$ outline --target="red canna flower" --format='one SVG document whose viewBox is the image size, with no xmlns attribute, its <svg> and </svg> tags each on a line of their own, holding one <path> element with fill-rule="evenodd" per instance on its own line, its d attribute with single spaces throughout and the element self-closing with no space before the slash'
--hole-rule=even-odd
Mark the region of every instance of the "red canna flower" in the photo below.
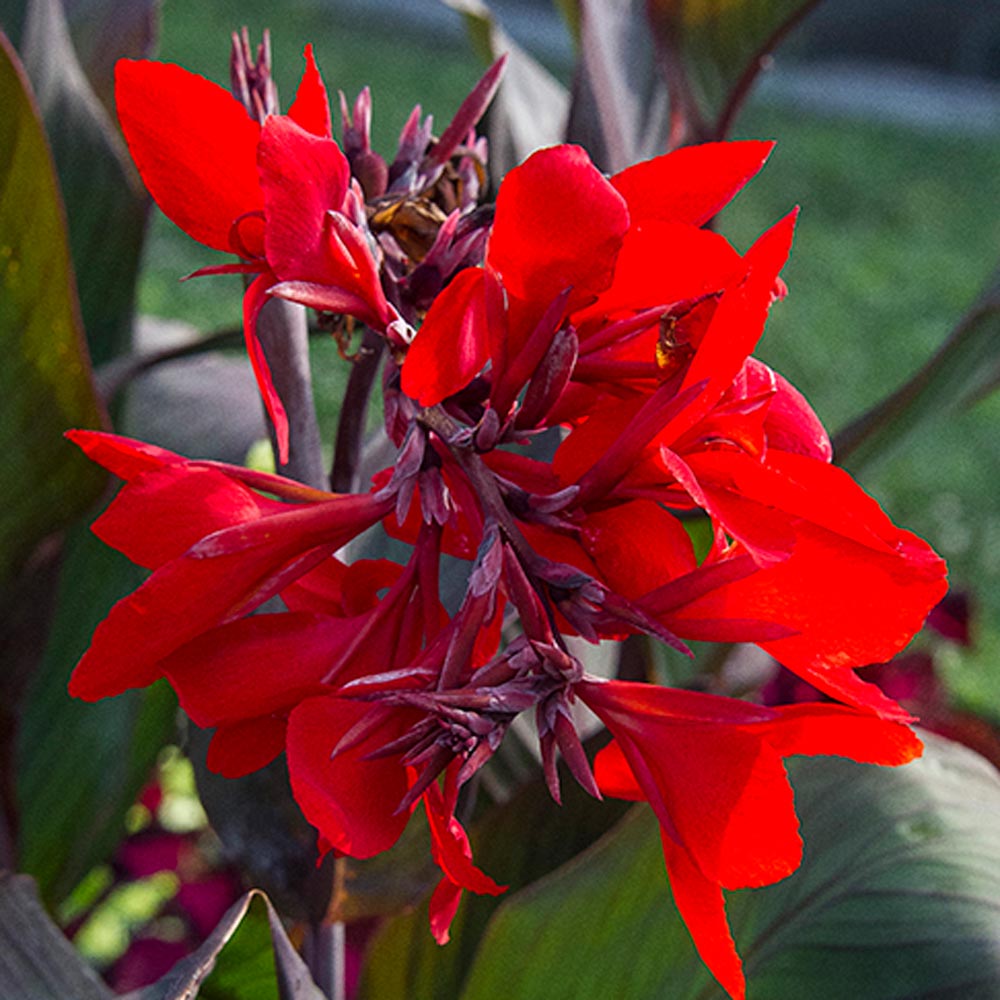
<svg viewBox="0 0 1000 1000">
<path fill-rule="evenodd" d="M 855 671 L 902 648 L 944 592 L 944 565 L 927 543 L 896 527 L 848 475 L 832 467 L 830 438 L 796 389 L 752 356 L 771 308 L 787 291 L 779 275 L 791 250 L 795 212 L 776 223 L 743 255 L 705 225 L 762 167 L 771 143 L 721 143 L 673 152 L 607 178 L 573 145 L 541 149 L 503 179 L 493 214 L 479 206 L 485 145 L 472 131 L 498 84 L 502 62 L 489 69 L 438 139 L 416 108 L 389 164 L 369 145 L 370 97 L 365 90 L 344 116 L 343 150 L 331 138 L 325 89 L 308 49 L 306 74 L 287 116 L 279 115 L 265 66 L 236 59 L 236 98 L 176 67 L 126 62 L 119 74 L 119 100 L 127 141 L 155 198 L 194 237 L 243 259 L 222 269 L 256 274 L 244 301 L 248 348 L 255 353 L 255 318 L 269 294 L 360 320 L 384 340 L 385 430 L 398 454 L 364 494 L 332 494 L 220 463 L 198 462 L 112 435 L 72 431 L 71 439 L 126 483 L 94 530 L 153 574 L 111 611 L 71 678 L 72 693 L 93 700 L 166 676 L 195 724 L 215 729 L 208 764 L 226 775 L 246 774 L 286 751 L 292 790 L 324 850 L 366 858 L 392 847 L 422 801 L 441 880 L 431 899 L 431 933 L 444 943 L 463 890 L 495 894 L 503 888 L 474 866 L 460 814 L 460 790 L 495 753 L 516 716 L 533 711 L 546 781 L 559 800 L 558 754 L 586 791 L 647 799 L 660 821 L 670 882 L 701 955 L 732 997 L 743 997 L 743 975 L 725 918 L 722 890 L 775 882 L 798 867 L 801 847 L 783 760 L 792 754 L 839 754 L 874 763 L 902 764 L 920 751 L 904 710 Z M 642 632 L 687 652 L 683 639 L 756 643 L 842 705 L 760 707 L 719 697 L 588 677 L 566 638 L 615 639 Z M 616 740 L 590 767 L 572 714 L 578 698 L 598 714 Z M 375 525 L 411 547 L 404 560 L 362 559 L 341 548 Z M 465 592 L 446 599 L 439 573 L 443 554 L 467 562 Z M 699 559 L 687 527 L 695 517 L 710 528 L 711 546 Z M 274 396 L 258 358 L 262 392 Z"/>
<path fill-rule="evenodd" d="M 594 768 L 601 791 L 614 797 L 648 800 L 660 824 L 667 870 L 676 903 L 701 956 L 729 995 L 740 1000 L 746 995 L 742 967 L 727 924 L 722 890 L 764 886 L 785 878 L 799 866 L 802 850 L 792 792 L 782 760 L 793 755 L 838 755 L 861 762 L 897 766 L 921 754 L 921 743 L 909 729 L 842 706 L 811 704 L 771 709 L 704 694 L 626 682 L 583 681 L 575 686 L 575 693 L 601 718 L 616 739 L 598 755 Z"/>
<path fill-rule="evenodd" d="M 244 309 L 244 330 L 247 348 L 264 402 L 276 430 L 282 462 L 288 458 L 287 418 L 256 335 L 256 319 L 269 287 L 277 283 L 266 257 L 265 200 L 258 172 L 258 155 L 262 132 L 261 121 L 276 111 L 276 97 L 269 106 L 258 100 L 255 115 L 221 86 L 175 65 L 145 60 L 122 60 L 116 66 L 116 105 L 125 140 L 146 187 L 165 215 L 198 242 L 241 257 L 241 263 L 203 269 L 199 274 L 237 272 L 259 275 L 248 288 Z M 330 125 L 326 92 L 309 45 L 305 51 L 306 69 L 287 118 L 302 128 L 329 137 Z"/>
</svg>

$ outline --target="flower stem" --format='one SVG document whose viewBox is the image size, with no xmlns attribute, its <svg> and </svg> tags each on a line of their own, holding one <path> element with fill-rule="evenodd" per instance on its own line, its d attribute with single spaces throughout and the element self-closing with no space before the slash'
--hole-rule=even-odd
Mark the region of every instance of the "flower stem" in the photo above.
<svg viewBox="0 0 1000 1000">
<path fill-rule="evenodd" d="M 370 395 L 385 347 L 384 339 L 366 328 L 358 355 L 351 369 L 347 387 L 342 402 L 338 427 L 333 464 L 330 476 L 330 487 L 335 492 L 351 492 L 355 491 Z"/>
<path fill-rule="evenodd" d="M 345 949 L 346 925 L 341 921 L 322 921 L 310 927 L 308 937 L 304 943 L 303 952 L 313 979 L 328 1000 L 346 1000 Z"/>
<path fill-rule="evenodd" d="M 289 424 L 289 461 L 277 468 L 281 474 L 318 489 L 327 489 L 327 483 L 313 396 L 311 372 L 309 365 L 308 325 L 304 307 L 276 298 L 265 303 L 257 321 L 257 334 L 268 363 L 276 390 L 287 412 Z"/>
</svg>

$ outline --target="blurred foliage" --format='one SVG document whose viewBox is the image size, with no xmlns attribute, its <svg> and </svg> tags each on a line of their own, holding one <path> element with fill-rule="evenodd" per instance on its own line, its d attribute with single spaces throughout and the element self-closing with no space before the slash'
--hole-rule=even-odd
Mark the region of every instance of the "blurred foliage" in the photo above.
<svg viewBox="0 0 1000 1000">
<path fill-rule="evenodd" d="M 99 426 L 103 414 L 91 383 L 89 365 L 82 335 L 61 199 L 42 127 L 16 55 L 0 35 L 0 108 L 0 246 L 0 343 L 5 359 L 0 378 L 3 419 L 0 423 L 0 445 L 4 458 L 0 489 L 4 502 L 0 518 L 0 594 L 5 595 L 10 575 L 45 535 L 79 516 L 98 495 L 106 478 L 61 438 L 66 426 Z"/>
<path fill-rule="evenodd" d="M 70 697 L 66 688 L 72 667 L 83 653 L 96 626 L 119 597 L 142 581 L 143 573 L 120 554 L 101 543 L 83 524 L 73 529 L 64 559 L 48 644 L 25 697 L 18 739 L 17 789 L 20 821 L 20 867 L 36 879 L 43 899 L 51 905 L 65 898 L 93 866 L 108 859 L 122 837 L 125 816 L 148 778 L 162 746 L 175 733 L 176 699 L 164 682 L 91 705 Z"/>
</svg>

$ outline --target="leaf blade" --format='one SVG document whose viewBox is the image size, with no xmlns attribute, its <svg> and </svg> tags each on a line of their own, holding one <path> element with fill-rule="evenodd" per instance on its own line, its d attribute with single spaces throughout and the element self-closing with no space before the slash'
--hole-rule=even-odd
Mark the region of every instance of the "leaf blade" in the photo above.
<svg viewBox="0 0 1000 1000">
<path fill-rule="evenodd" d="M 881 1000 L 927 997 L 993 996 L 1000 985 L 1000 779 L 989 764 L 968 749 L 928 736 L 926 757 L 903 768 L 879 768 L 833 759 L 793 760 L 791 770 L 807 850 L 799 872 L 773 887 L 728 895 L 730 921 L 748 973 L 749 997 Z M 473 965 L 461 1000 L 483 1000 L 500 987 L 524 1000 L 588 1000 L 606 996 L 610 985 L 621 1000 L 646 1000 L 653 996 L 698 1000 L 721 998 L 722 992 L 699 963 L 670 901 L 659 853 L 659 833 L 650 811 L 640 806 L 607 836 L 563 868 L 505 901 L 493 916 Z"/>
<path fill-rule="evenodd" d="M 31 879 L 26 876 L 1 873 L 0 878 L 0 996 L 25 1000 L 111 1000 L 113 994 L 75 950 L 44 910 Z"/>
<path fill-rule="evenodd" d="M 0 477 L 0 494 L 5 500 L 0 516 L 0 588 L 38 540 L 72 520 L 94 500 L 105 480 L 104 474 L 83 458 L 61 436 L 68 426 L 100 427 L 103 417 L 93 386 L 87 353 L 82 340 L 62 208 L 44 135 L 21 64 L 6 38 L 0 35 L 0 103 L 6 110 L 0 118 L 0 343 L 6 360 L 0 372 L 0 449 L 6 458 Z"/>
<path fill-rule="evenodd" d="M 997 269 L 977 301 L 923 366 L 905 383 L 839 432 L 834 439 L 834 449 L 839 461 L 856 471 L 892 451 L 916 427 L 932 419 L 942 419 L 959 407 L 972 403 L 993 389 L 1000 374 L 1000 268 Z"/>
</svg>

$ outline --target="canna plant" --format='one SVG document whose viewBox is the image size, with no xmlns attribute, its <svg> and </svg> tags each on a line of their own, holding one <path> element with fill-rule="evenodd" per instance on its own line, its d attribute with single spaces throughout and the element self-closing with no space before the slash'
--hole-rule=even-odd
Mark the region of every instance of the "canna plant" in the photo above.
<svg viewBox="0 0 1000 1000">
<path fill-rule="evenodd" d="M 900 653 L 947 591 L 945 564 L 926 541 L 895 525 L 849 474 L 836 466 L 829 434 L 800 391 L 754 355 L 772 307 L 780 309 L 798 209 L 791 208 L 741 254 L 715 228 L 716 216 L 766 164 L 772 141 L 723 141 L 761 59 L 755 57 L 714 96 L 705 81 L 708 12 L 653 3 L 645 13 L 670 104 L 647 151 L 636 128 L 657 110 L 601 71 L 634 30 L 636 18 L 586 2 L 570 6 L 583 56 L 562 135 L 519 130 L 504 74 L 518 86 L 534 72 L 482 11 L 461 5 L 497 57 L 441 132 L 415 107 L 390 160 L 372 149 L 370 91 L 339 101 L 341 139 L 312 46 L 293 102 L 282 113 L 265 44 L 234 35 L 230 91 L 173 64 L 126 58 L 116 64 L 115 107 L 129 153 L 153 201 L 193 239 L 234 259 L 195 272 L 243 277 L 242 333 L 272 437 L 276 472 L 193 458 L 105 430 L 70 429 L 68 440 L 123 484 L 92 527 L 99 539 L 150 574 L 100 620 L 68 683 L 71 696 L 91 703 L 169 684 L 191 724 L 210 733 L 205 766 L 230 782 L 286 770 L 292 801 L 312 829 L 308 859 L 335 878 L 300 882 L 312 926 L 305 969 L 267 902 L 281 996 L 315 998 L 310 972 L 332 998 L 345 996 L 342 921 L 351 918 L 351 879 L 363 884 L 366 862 L 419 888 L 371 911 L 379 916 L 408 907 L 426 889 L 428 932 L 442 956 L 469 997 L 489 995 L 489 947 L 469 974 L 465 909 L 488 904 L 499 918 L 525 875 L 478 834 L 492 776 L 530 740 L 552 811 L 589 796 L 595 837 L 621 815 L 607 799 L 638 801 L 657 826 L 669 894 L 703 964 L 727 997 L 748 995 L 742 938 L 724 893 L 782 883 L 802 865 L 804 849 L 787 762 L 790 757 L 836 757 L 911 773 L 924 748 L 911 714 L 858 670 Z M 302 357 L 301 315 L 336 338 L 350 366 L 330 472 L 325 472 Z M 755 645 L 797 677 L 813 699 L 778 705 L 755 690 L 734 698 L 702 665 L 706 643 Z M 210 940 L 153 989 L 195 990 L 251 903 L 237 901 Z M 620 650 L 659 646 L 696 661 L 693 686 L 629 671 Z M 751 4 L 749 39 L 765 53 L 787 26 Z M 391 953 L 392 923 L 372 950 L 366 989 L 379 996 L 377 961 Z M 363 449 L 363 430 L 375 382 L 380 383 L 377 443 Z M 504 813 L 504 836 L 531 840 L 533 828 Z M 792 4 L 780 17 L 800 17 L 809 4 Z"/>
</svg>

